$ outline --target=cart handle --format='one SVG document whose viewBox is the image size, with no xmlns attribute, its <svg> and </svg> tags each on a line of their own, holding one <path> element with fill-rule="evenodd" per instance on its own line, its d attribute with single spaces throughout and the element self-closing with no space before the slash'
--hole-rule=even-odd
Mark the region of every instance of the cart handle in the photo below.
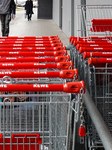
<svg viewBox="0 0 112 150">
<path fill-rule="evenodd" d="M 95 48 L 91 47 L 81 47 L 79 48 L 79 52 L 80 54 L 84 52 L 112 52 L 112 48 L 108 48 L 108 46 L 106 47 L 107 46 L 103 47 L 93 47 Z"/>
<path fill-rule="evenodd" d="M 66 79 L 70 78 L 68 79 L 73 79 L 77 80 L 78 78 L 78 69 L 73 69 L 75 70 L 66 70 L 60 71 L 60 78 Z"/>
<path fill-rule="evenodd" d="M 67 50 L 63 50 L 65 51 L 56 51 L 52 54 L 55 56 L 62 56 L 67 55 Z M 50 54 L 50 53 L 49 52 L 49 54 Z"/>
<path fill-rule="evenodd" d="M 53 47 L 32 47 L 28 46 L 30 47 L 10 47 L 6 48 L 8 47 L 3 48 L 5 47 L 0 48 L 0 51 L 6 52 L 5 51 L 15 52 L 22 51 L 22 52 L 26 51 L 33 52 L 31 51 L 37 52 L 41 52 L 45 51 L 43 52 L 50 51 L 61 51 L 66 49 L 66 47 L 59 47 L 61 46 Z"/>
<path fill-rule="evenodd" d="M 46 56 L 55 56 L 53 57 L 59 56 L 63 56 L 67 55 L 67 50 L 62 51 L 61 49 L 61 51 L 47 52 L 18 52 L 20 51 L 16 52 L 0 52 L 0 57 L 18 57 L 22 56 L 27 57 L 33 57 Z"/>
<path fill-rule="evenodd" d="M 95 52 L 97 53 L 91 52 L 84 52 L 83 55 L 84 60 L 85 59 L 91 57 L 112 57 L 112 52 Z"/>
<path fill-rule="evenodd" d="M 90 30 L 95 32 L 99 32 L 112 31 L 112 19 L 94 19 L 90 22 L 92 22 L 92 28 L 90 28 Z"/>
<path fill-rule="evenodd" d="M 63 84 L 29 84 L 31 85 L 25 84 L 1 84 L 0 87 L 0 91 L 8 91 L 6 92 L 11 91 L 11 92 L 13 91 L 17 92 L 22 91 L 20 92 L 25 91 L 40 92 L 44 91 L 51 92 L 58 92 L 73 93 L 80 93 L 80 91 L 83 87 L 83 91 L 85 92 L 85 85 L 84 81 L 79 81 L 75 82 L 70 82 Z"/>
<path fill-rule="evenodd" d="M 10 48 L 16 47 L 20 47 L 18 48 L 25 47 L 58 47 L 56 46 L 61 47 L 63 46 L 63 43 L 59 43 L 47 44 L 22 44 L 24 43 L 20 44 L 16 43 L 18 44 L 14 43 L 16 44 L 4 44 L 6 43 L 2 44 L 1 43 L 0 48 L 7 48 L 12 47 Z"/>
<path fill-rule="evenodd" d="M 101 40 L 103 41 L 74 41 L 73 45 L 76 46 L 78 44 L 101 44 L 99 45 L 104 44 L 111 44 L 111 41 L 107 41 Z"/>
<path fill-rule="evenodd" d="M 91 40 L 107 40 L 107 38 L 110 39 L 110 37 L 76 37 L 70 36 L 69 39 L 70 43 L 72 39 L 76 40 L 80 40 L 78 41 L 82 40 L 82 41 L 86 39 L 86 40 L 90 39 Z"/>
<path fill-rule="evenodd" d="M 48 40 L 43 41 L 45 40 L 28 40 L 30 41 L 22 40 L 6 40 L 4 41 L 0 40 L 0 44 L 50 44 L 61 43 L 61 40 L 55 40 L 51 41 L 53 40 L 49 40 L 47 41 Z"/>
<path fill-rule="evenodd" d="M 70 57 L 68 54 L 67 56 L 63 56 L 49 57 L 24 57 L 24 58 L 10 57 L 0 58 L 0 62 L 29 62 L 27 63 L 32 62 L 65 62 L 70 61 Z"/>
<path fill-rule="evenodd" d="M 46 68 L 52 69 L 56 69 L 54 68 L 59 69 L 64 69 L 64 70 L 68 69 L 72 69 L 73 67 L 73 62 L 71 61 L 67 62 L 63 62 L 55 63 L 0 63 L 0 69 L 48 69 Z"/>
<path fill-rule="evenodd" d="M 8 77 L 15 78 L 36 78 L 40 77 L 43 78 L 47 77 L 56 78 L 71 79 L 73 79 L 77 80 L 78 78 L 78 70 L 76 69 L 72 69 L 74 70 L 69 70 L 55 71 L 54 71 L 38 72 L 40 71 L 36 72 L 38 71 L 30 72 L 26 71 L 28 72 L 21 71 L 23 72 L 16 72 L 12 71 L 14 72 L 9 71 L 5 71 L 5 72 L 0 71 L 0 78 L 4 78 L 2 77 L 7 78 L 7 77 L 10 78 Z"/>
<path fill-rule="evenodd" d="M 86 58 L 92 57 L 92 53 L 88 52 L 84 52 L 83 55 L 83 59 L 87 59 Z"/>
<path fill-rule="evenodd" d="M 89 58 L 88 61 L 89 66 L 91 66 L 93 63 L 93 65 L 96 64 L 101 64 L 112 63 L 112 58 Z"/>
</svg>

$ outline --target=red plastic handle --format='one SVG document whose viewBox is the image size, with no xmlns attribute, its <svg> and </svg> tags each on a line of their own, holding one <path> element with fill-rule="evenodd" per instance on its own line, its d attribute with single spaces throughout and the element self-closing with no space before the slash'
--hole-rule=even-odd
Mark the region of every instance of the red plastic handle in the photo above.
<svg viewBox="0 0 112 150">
<path fill-rule="evenodd" d="M 91 31 L 98 32 L 112 31 L 112 19 L 94 19 L 90 22 L 92 22 L 92 26 Z"/>
<path fill-rule="evenodd" d="M 108 45 L 107 48 L 101 47 L 96 47 L 92 48 L 92 47 L 89 48 L 85 47 L 81 47 L 79 48 L 79 52 L 80 54 L 84 52 L 112 52 L 112 48 L 108 48 Z"/>
<path fill-rule="evenodd" d="M 83 55 L 84 60 L 85 59 L 91 57 L 108 57 L 106 58 L 111 57 L 112 57 L 112 52 L 95 52 L 97 53 L 91 52 L 84 52 Z"/>
<path fill-rule="evenodd" d="M 76 46 L 78 44 L 90 44 L 88 45 L 93 44 L 97 44 L 101 45 L 102 43 L 102 45 L 107 44 L 111 44 L 111 42 L 110 41 L 106 41 L 102 40 L 103 41 L 74 41 L 73 45 Z"/>
<path fill-rule="evenodd" d="M 3 84 L 1 84 L 0 87 L 0 91 L 18 91 L 16 92 L 23 91 L 35 91 L 33 92 L 39 91 L 37 92 L 46 91 L 51 91 L 51 92 L 53 91 L 58 92 L 58 91 L 62 92 L 71 93 L 80 93 L 82 90 L 83 87 L 83 93 L 85 93 L 85 85 L 84 81 L 79 81 L 77 82 L 70 82 L 63 84 L 29 84 L 31 85 L 23 84 L 22 85 L 16 84 L 12 85 L 8 84 L 9 85 Z"/>
<path fill-rule="evenodd" d="M 66 56 L 59 56 L 55 57 L 55 62 L 65 62 L 70 61 L 70 56 L 68 55 Z"/>
<path fill-rule="evenodd" d="M 69 40 L 72 44 L 73 39 L 74 40 L 79 41 L 92 40 L 106 40 L 111 38 L 109 37 L 75 37 L 71 36 L 70 35 Z"/>
<path fill-rule="evenodd" d="M 59 56 L 63 56 L 67 55 L 67 50 L 63 50 L 65 51 L 61 51 L 47 52 L 0 52 L 0 56 L 3 57 L 18 57 L 22 56 L 27 57 L 33 57 L 36 56 L 34 57 L 43 56 L 56 56 L 54 57 Z"/>
<path fill-rule="evenodd" d="M 1 133 L 0 136 L 1 140 L 3 137 L 3 135 Z"/>
<path fill-rule="evenodd" d="M 27 45 L 32 44 L 50 44 L 57 43 L 61 43 L 61 40 L 55 40 L 51 41 L 53 40 L 47 40 L 49 41 L 45 40 L 46 41 L 42 40 L 28 40 L 30 41 L 23 40 L 19 41 L 21 40 L 9 40 L 1 41 L 0 39 L 0 44 L 29 44 Z"/>
<path fill-rule="evenodd" d="M 65 62 L 70 60 L 70 56 L 68 54 L 67 56 L 63 56 L 51 57 L 26 57 L 22 58 L 12 57 L 0 58 L 0 62 Z"/>
<path fill-rule="evenodd" d="M 79 44 L 76 46 L 77 50 L 81 47 L 92 48 L 112 48 L 112 44 L 106 44 L 102 45 L 94 44 L 87 44 L 89 45 L 85 44 Z"/>
<path fill-rule="evenodd" d="M 61 40 L 58 38 L 49 38 L 41 39 L 43 38 L 37 39 L 39 38 L 31 39 L 26 39 L 22 38 L 16 39 L 12 39 L 8 38 L 4 39 L 5 38 L 1 39 L 0 37 L 0 42 L 11 42 L 22 41 L 26 41 L 26 42 L 30 41 L 28 42 L 33 41 L 44 41 L 42 42 L 48 41 L 52 41 L 50 42 L 55 41 Z"/>
<path fill-rule="evenodd" d="M 69 62 L 63 62 L 57 63 L 57 69 L 64 69 L 64 70 L 68 69 L 72 69 L 73 67 L 73 62 L 71 61 Z"/>
<path fill-rule="evenodd" d="M 3 48 L 5 47 L 1 48 L 0 49 L 1 53 L 3 50 L 3 52 L 7 51 L 14 52 L 23 51 L 21 52 L 27 51 L 32 52 L 33 51 L 38 52 L 45 51 L 43 52 L 48 51 L 56 51 L 65 50 L 65 47 L 14 47 L 10 48 L 12 47 L 6 48 L 7 47 Z"/>
<path fill-rule="evenodd" d="M 72 69 L 73 67 L 73 63 L 71 60 L 70 62 L 66 62 L 54 63 L 44 63 L 46 64 L 42 63 L 0 63 L 0 69 L 48 69 L 46 68 L 52 69 L 56 69 L 54 68 L 60 69 L 64 69 L 64 70 L 68 69 Z"/>
<path fill-rule="evenodd" d="M 97 64 L 101 64 L 112 63 L 112 58 L 98 58 L 100 59 L 96 58 L 89 58 L 88 61 L 89 66 L 91 66 L 93 63 L 93 65 Z"/>
<path fill-rule="evenodd" d="M 91 56 L 92 57 L 90 53 L 91 52 L 84 52 L 83 55 L 83 59 L 89 58 Z"/>
<path fill-rule="evenodd" d="M 60 71 L 60 78 L 69 79 L 74 79 L 74 77 L 76 81 L 78 78 L 78 70 L 76 69 L 72 70 L 66 70 Z"/>
<path fill-rule="evenodd" d="M 48 55 L 51 56 L 62 56 L 67 55 L 67 50 L 63 50 L 65 51 L 56 51 L 52 54 L 54 55 Z"/>
<path fill-rule="evenodd" d="M 41 72 L 43 71 L 39 72 L 40 71 L 36 72 L 38 71 L 30 72 L 26 71 L 25 73 L 24 69 L 22 72 L 16 72 L 9 70 L 11 71 L 0 71 L 0 78 L 4 77 L 5 76 L 10 76 L 12 78 L 37 78 L 39 77 L 44 78 L 48 77 L 53 78 L 57 78 L 57 77 L 65 79 L 74 79 L 74 76 L 77 81 L 78 77 L 78 70 L 76 69 L 73 70 L 69 70 L 55 71 L 47 71 Z"/>
<path fill-rule="evenodd" d="M 63 46 L 63 44 L 61 43 L 45 44 L 18 44 L 14 43 L 16 44 L 0 44 L 0 48 L 6 48 L 13 47 L 11 48 L 16 47 L 52 47 Z"/>
</svg>

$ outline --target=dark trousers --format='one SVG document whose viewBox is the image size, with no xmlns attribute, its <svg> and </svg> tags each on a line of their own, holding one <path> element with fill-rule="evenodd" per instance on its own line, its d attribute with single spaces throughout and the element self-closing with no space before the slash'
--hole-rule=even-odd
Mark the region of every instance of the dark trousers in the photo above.
<svg viewBox="0 0 112 150">
<path fill-rule="evenodd" d="M 32 14 L 33 13 L 29 13 L 28 16 L 28 20 L 31 20 Z"/>
<path fill-rule="evenodd" d="M 1 24 L 2 36 L 8 36 L 9 34 L 9 24 L 11 20 L 11 14 L 2 14 L 0 15 L 1 19 Z"/>
</svg>

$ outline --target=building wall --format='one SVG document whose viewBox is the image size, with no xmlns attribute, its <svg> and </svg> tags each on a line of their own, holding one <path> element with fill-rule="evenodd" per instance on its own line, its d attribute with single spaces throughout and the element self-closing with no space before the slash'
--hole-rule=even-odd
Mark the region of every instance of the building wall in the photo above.
<svg viewBox="0 0 112 150">
<path fill-rule="evenodd" d="M 65 34 L 69 37 L 71 34 L 71 0 L 63 0 L 63 6 L 62 13 L 63 11 L 62 15 L 63 13 L 62 22 L 62 29 Z"/>
<path fill-rule="evenodd" d="M 86 4 L 89 5 L 112 5 L 112 0 L 86 0 Z"/>
<path fill-rule="evenodd" d="M 78 21 L 77 22 L 78 18 L 78 15 L 77 12 L 78 14 L 77 10 L 77 6 L 80 5 L 81 5 L 81 1 L 79 0 L 74 0 L 74 36 L 78 36 L 77 35 Z"/>
<path fill-rule="evenodd" d="M 59 27 L 59 11 L 60 13 L 59 8 L 59 1 L 61 0 L 53 0 L 53 19 Z"/>
<path fill-rule="evenodd" d="M 62 14 L 62 30 L 67 36 L 68 37 L 72 35 L 73 36 L 77 36 L 77 24 L 78 26 L 77 21 L 77 5 L 80 5 L 86 3 L 86 5 L 112 5 L 112 0 L 62 0 L 63 1 Z M 53 19 L 56 23 L 59 27 L 60 25 L 60 2 L 61 0 L 53 0 Z M 74 3 L 74 7 L 70 6 Z M 72 9 L 74 10 L 71 10 Z"/>
</svg>

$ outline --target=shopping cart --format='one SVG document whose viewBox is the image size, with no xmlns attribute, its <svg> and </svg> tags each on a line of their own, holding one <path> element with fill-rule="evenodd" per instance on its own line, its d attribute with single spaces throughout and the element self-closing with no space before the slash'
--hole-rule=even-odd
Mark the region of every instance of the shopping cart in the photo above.
<svg viewBox="0 0 112 150">
<path fill-rule="evenodd" d="M 112 77 L 111 76 L 111 72 L 112 68 L 111 63 L 111 57 L 112 47 L 111 41 L 112 26 L 111 21 L 112 10 L 111 12 L 112 6 L 110 5 L 106 6 L 106 5 L 99 6 L 91 5 L 86 5 L 84 6 L 78 6 L 77 9 L 77 22 L 78 28 L 77 33 L 77 37 L 72 38 L 72 42 L 73 44 L 75 57 L 74 58 L 75 65 L 78 69 L 80 77 L 80 79 L 84 79 L 86 86 L 87 90 L 88 90 L 90 95 L 95 103 L 96 107 L 97 107 L 110 131 L 111 133 L 111 81 Z M 95 125 L 94 127 L 95 122 L 92 122 L 90 118 L 88 112 L 85 116 L 86 120 L 86 137 L 85 144 L 86 149 L 91 149 L 89 150 L 96 149 L 104 149 L 104 148 L 100 139 L 98 133 L 96 130 Z M 107 55 L 110 58 L 106 58 Z M 96 57 L 100 57 L 101 58 L 95 58 Z M 109 56 L 109 52 L 110 52 L 110 56 Z M 89 57 L 93 57 L 93 58 L 89 58 Z M 86 112 L 86 107 L 85 110 Z"/>
<path fill-rule="evenodd" d="M 70 70 L 54 71 L 29 71 L 28 73 L 28 71 L 24 69 L 24 70 L 21 71 L 21 72 L 17 70 L 18 71 L 9 70 L 11 71 L 0 71 L 0 83 L 3 84 L 23 84 L 27 83 L 27 84 L 31 83 L 34 84 L 39 83 L 37 84 L 41 83 L 45 83 L 52 84 L 50 83 L 60 84 L 68 82 L 70 82 L 78 80 L 78 70 L 76 69 Z"/>
<path fill-rule="evenodd" d="M 69 93 L 80 93 L 84 92 L 85 87 L 83 81 L 74 83 L 75 82 L 63 84 L 62 85 L 56 84 L 51 85 L 47 84 L 29 84 L 15 85 L 0 84 L 0 91 L 2 91 L 1 97 L 3 98 L 3 102 L 0 102 L 1 107 L 0 108 L 0 114 L 1 112 L 0 119 L 0 149 L 33 149 L 38 150 L 55 149 L 53 150 L 60 149 L 73 149 L 74 141 L 72 141 L 72 145 L 70 144 L 72 139 L 71 128 L 72 114 L 74 109 L 73 106 L 75 102 L 79 108 L 79 99 L 76 94 L 76 99 L 71 100 L 71 94 L 66 94 Z M 77 116 L 79 111 L 77 107 L 78 112 L 76 110 L 75 116 Z M 21 97 L 24 97 L 24 102 L 23 102 Z M 41 93 L 43 91 L 46 93 Z"/>
</svg>

